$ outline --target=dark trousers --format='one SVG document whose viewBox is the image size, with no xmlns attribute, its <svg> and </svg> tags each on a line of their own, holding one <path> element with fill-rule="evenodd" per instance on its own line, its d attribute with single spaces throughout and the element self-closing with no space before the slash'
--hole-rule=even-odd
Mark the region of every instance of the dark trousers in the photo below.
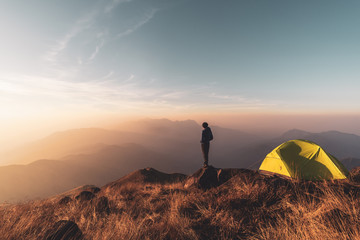
<svg viewBox="0 0 360 240">
<path fill-rule="evenodd" d="M 203 142 L 205 143 L 201 143 L 201 147 L 203 155 L 204 160 L 204 164 L 208 164 L 209 154 L 210 142 Z"/>
</svg>

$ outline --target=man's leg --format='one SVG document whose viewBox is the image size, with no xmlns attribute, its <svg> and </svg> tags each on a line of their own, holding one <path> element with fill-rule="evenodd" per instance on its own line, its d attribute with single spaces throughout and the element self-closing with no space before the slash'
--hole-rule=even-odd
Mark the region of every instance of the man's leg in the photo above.
<svg viewBox="0 0 360 240">
<path fill-rule="evenodd" d="M 203 154 L 204 162 L 204 166 L 207 166 L 208 164 L 209 147 L 211 145 L 208 143 L 202 143 L 201 145 Z"/>
</svg>

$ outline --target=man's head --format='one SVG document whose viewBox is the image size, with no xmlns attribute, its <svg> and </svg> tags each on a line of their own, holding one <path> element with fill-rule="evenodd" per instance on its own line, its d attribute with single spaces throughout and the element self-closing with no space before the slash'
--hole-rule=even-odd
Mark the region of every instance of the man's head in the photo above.
<svg viewBox="0 0 360 240">
<path fill-rule="evenodd" d="M 203 129 L 204 128 L 208 127 L 208 123 L 207 122 L 203 122 L 202 125 Z"/>
</svg>

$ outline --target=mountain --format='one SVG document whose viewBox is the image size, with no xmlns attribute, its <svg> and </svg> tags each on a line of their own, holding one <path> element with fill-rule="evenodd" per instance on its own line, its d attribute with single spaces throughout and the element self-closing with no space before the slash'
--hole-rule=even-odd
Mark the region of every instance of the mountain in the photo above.
<svg viewBox="0 0 360 240">
<path fill-rule="evenodd" d="M 350 157 L 356 157 L 360 158 L 360 136 L 354 134 L 344 133 L 336 131 L 329 131 L 318 133 L 310 133 L 302 131 L 296 130 L 292 130 L 282 135 L 281 140 L 285 141 L 293 139 L 304 139 L 312 141 L 316 143 L 322 147 L 327 151 L 339 159 Z"/>
<path fill-rule="evenodd" d="M 104 147 L 101 151 L 91 154 L 82 154 L 69 156 L 61 160 L 39 160 L 26 165 L 13 165 L 0 167 L 0 202 L 14 202 L 46 197 L 63 192 L 75 187 L 86 184 L 92 184 L 101 186 L 133 170 L 146 166 L 155 166 L 162 170 L 168 159 L 165 155 L 149 150 L 139 145 L 131 144 L 132 145 L 114 146 L 110 146 Z M 168 166 L 166 169 L 172 168 Z"/>
<path fill-rule="evenodd" d="M 165 171 L 177 171 L 189 173 L 203 164 L 200 148 L 201 127 L 195 121 L 172 121 L 164 119 L 158 120 L 146 120 L 142 122 L 134 122 L 130 127 L 129 123 L 124 129 L 111 130 L 92 128 L 70 130 L 56 133 L 14 151 L 13 156 L 19 162 L 31 162 L 26 165 L 12 165 L 0 167 L 0 201 L 15 201 L 45 197 L 67 190 L 73 187 L 85 184 L 95 184 L 100 186 L 134 169 L 152 166 Z M 234 152 L 238 145 L 249 145 L 257 141 L 257 137 L 240 131 L 213 126 L 213 130 L 217 143 L 212 145 L 211 154 L 211 163 L 220 166 L 224 160 L 231 162 L 240 160 Z"/>
<path fill-rule="evenodd" d="M 100 188 L 92 186 L 82 186 L 66 193 L 42 200 L 4 206 L 0 206 L 0 236 L 5 239 L 177 239 L 286 239 L 360 239 L 360 221 L 358 215 L 360 188 L 358 182 L 352 180 L 301 182 L 275 175 L 263 175 L 257 171 L 244 169 L 200 169 L 190 176 L 186 177 L 182 174 L 169 174 L 150 168 L 138 170 Z M 203 189 L 201 181 L 215 183 Z M 186 183 L 193 178 L 196 184 L 186 187 Z M 359 172 L 353 171 L 353 179 L 359 179 Z M 224 171 L 228 177 L 221 177 Z"/>
<path fill-rule="evenodd" d="M 150 134 L 161 139 L 175 139 L 179 141 L 182 146 L 182 149 L 175 147 L 171 147 L 177 151 L 184 157 L 182 161 L 187 158 L 187 159 L 198 160 L 201 164 L 202 158 L 200 148 L 200 141 L 202 128 L 199 124 L 192 120 L 180 121 L 171 121 L 167 119 L 144 119 L 139 121 L 129 122 L 117 127 L 121 130 L 125 129 L 133 132 Z M 249 147 L 256 143 L 260 142 L 262 139 L 261 137 L 234 129 L 223 128 L 215 125 L 216 126 L 210 126 L 214 136 L 214 140 L 211 145 L 210 155 L 211 161 L 215 164 L 223 164 L 227 162 L 233 163 L 234 162 L 242 162 L 242 160 L 237 153 L 237 150 L 242 147 L 243 148 Z M 163 152 L 167 150 L 167 148 L 163 148 Z M 186 171 L 188 173 L 195 169 L 190 170 Z"/>
<path fill-rule="evenodd" d="M 312 141 L 316 143 L 320 146 L 326 151 L 340 160 L 347 158 L 360 158 L 360 136 L 352 134 L 335 131 L 329 131 L 317 133 L 313 133 L 295 129 L 286 132 L 279 137 L 264 141 L 258 144 L 254 144 L 248 148 L 239 150 L 238 155 L 242 154 L 242 163 L 248 163 L 248 165 L 243 167 L 254 169 L 258 169 L 262 161 L 268 153 L 272 151 L 274 148 L 287 141 L 297 139 L 303 139 Z M 354 161 L 352 166 L 350 166 L 349 170 L 356 166 L 360 166 Z M 233 167 L 238 167 L 237 165 Z"/>
<path fill-rule="evenodd" d="M 342 164 L 349 170 L 351 170 L 355 168 L 360 166 L 360 158 L 346 158 L 341 160 Z"/>
<path fill-rule="evenodd" d="M 42 198 L 59 193 L 84 184 L 93 184 L 101 186 L 133 170 L 150 166 L 168 172 L 181 172 L 189 174 L 202 165 L 202 157 L 200 147 L 201 126 L 194 121 L 172 121 L 165 119 L 154 120 L 147 119 L 139 121 L 127 123 L 112 130 L 94 128 L 76 129 L 55 133 L 43 139 L 16 150 L 13 154 L 19 162 L 31 162 L 26 165 L 12 165 L 0 167 L 0 202 L 7 201 L 14 202 L 26 199 Z M 287 140 L 301 138 L 315 141 L 327 151 L 339 159 L 352 158 L 360 158 L 360 137 L 356 135 L 332 131 L 319 133 L 314 133 L 298 130 L 291 130 L 276 138 L 266 139 L 236 130 L 224 128 L 217 126 L 211 126 L 215 138 L 210 147 L 210 164 L 224 168 L 244 168 L 257 169 L 267 154 L 276 147 Z M 358 166 L 358 161 L 344 162 L 348 169 Z"/>
<path fill-rule="evenodd" d="M 292 129 L 282 134 L 280 138 L 285 139 L 293 140 L 294 139 L 306 139 L 308 135 L 311 135 L 312 133 L 298 129 Z"/>
<path fill-rule="evenodd" d="M 150 136 L 145 136 L 141 134 L 109 130 L 96 128 L 83 128 L 81 129 L 73 129 L 54 133 L 49 136 L 34 142 L 22 146 L 7 154 L 8 160 L 14 163 L 29 163 L 41 159 L 57 159 L 72 154 L 89 153 L 96 149 L 96 145 L 107 144 L 115 144 L 119 145 L 131 142 L 137 142 L 140 144 L 144 141 L 149 140 Z"/>
<path fill-rule="evenodd" d="M 142 119 L 142 120 L 126 122 L 116 127 L 118 130 L 123 131 L 125 130 L 130 132 L 146 134 L 181 140 L 194 141 L 199 142 L 200 140 L 202 128 L 197 122 L 193 120 L 177 121 L 172 121 L 168 119 Z M 228 144 L 232 142 L 249 143 L 259 140 L 259 137 L 248 133 L 233 129 L 224 128 L 214 125 L 213 126 L 209 125 L 216 136 L 216 141 L 223 141 L 227 139 Z"/>
<path fill-rule="evenodd" d="M 5 156 L 0 156 L 4 162 L 10 162 L 18 164 L 29 163 L 41 159 L 57 159 L 76 154 L 85 154 L 100 150 L 102 145 L 121 145 L 127 143 L 135 143 L 156 151 L 169 154 L 173 158 L 181 155 L 186 159 L 191 159 L 201 158 L 199 151 L 200 138 L 202 129 L 200 125 L 191 120 L 183 121 L 172 121 L 165 119 L 145 119 L 126 123 L 114 130 L 94 128 L 73 129 L 52 134 L 50 136 L 16 149 Z M 258 140 L 258 137 L 237 130 L 229 129 L 213 126 L 212 128 L 217 142 L 214 146 L 214 159 L 226 155 L 231 155 L 231 151 L 239 145 L 248 145 Z"/>
<path fill-rule="evenodd" d="M 198 139 L 199 132 L 201 128 L 199 124 L 193 120 L 177 121 L 173 121 L 163 118 L 165 119 L 143 119 L 135 121 L 131 121 L 123 123 L 114 128 L 120 131 L 127 131 L 137 133 L 146 134 L 154 136 L 159 136 L 168 138 L 183 139 L 193 139 L 196 135 Z"/>
</svg>

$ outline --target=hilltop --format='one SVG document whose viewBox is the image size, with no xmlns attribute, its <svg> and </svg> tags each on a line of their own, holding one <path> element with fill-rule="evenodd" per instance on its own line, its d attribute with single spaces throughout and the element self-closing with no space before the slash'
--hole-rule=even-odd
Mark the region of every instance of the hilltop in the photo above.
<svg viewBox="0 0 360 240">
<path fill-rule="evenodd" d="M 352 180 L 332 181 L 304 182 L 273 175 L 263 175 L 257 171 L 245 169 L 218 169 L 211 167 L 205 169 L 200 169 L 192 175 L 174 174 L 163 173 L 152 168 L 140 169 L 102 187 L 84 186 L 50 198 L 21 204 L 4 206 L 0 207 L 0 235 L 6 239 L 71 239 L 331 239 L 356 239 L 360 237 L 360 202 L 356 199 L 360 198 L 359 169 L 352 171 Z"/>
<path fill-rule="evenodd" d="M 0 155 L 0 159 L 14 160 L 16 164 L 5 166 L 0 166 L 0 203 L 8 202 L 13 203 L 49 197 L 72 189 L 78 186 L 89 184 L 102 186 L 119 178 L 137 169 L 149 166 L 164 172 L 179 172 L 187 174 L 194 172 L 202 162 L 201 152 L 199 148 L 199 140 L 202 127 L 193 120 L 181 121 L 172 121 L 165 119 L 146 119 L 127 123 L 108 129 L 88 128 L 72 129 L 52 134 L 44 138 L 15 150 L 6 157 Z M 317 133 L 312 133 L 296 129 L 288 131 L 277 137 L 271 139 L 267 139 L 237 130 L 224 128 L 217 126 L 211 126 L 215 138 L 211 147 L 211 160 L 212 164 L 226 168 L 237 168 L 258 169 L 265 156 L 281 143 L 293 139 L 304 138 L 315 142 L 341 161 L 349 170 L 360 165 L 360 136 L 332 131 Z M 18 164 L 25 162 L 28 164 Z"/>
</svg>

